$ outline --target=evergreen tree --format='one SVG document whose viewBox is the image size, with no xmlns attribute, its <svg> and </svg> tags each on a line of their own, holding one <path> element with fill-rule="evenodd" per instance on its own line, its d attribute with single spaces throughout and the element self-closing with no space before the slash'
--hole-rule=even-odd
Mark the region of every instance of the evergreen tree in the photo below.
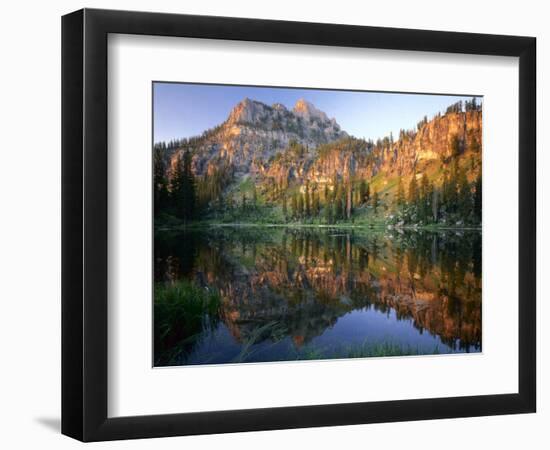
<svg viewBox="0 0 550 450">
<path fill-rule="evenodd" d="M 286 222 L 287 219 L 287 197 L 286 192 L 283 192 L 282 195 L 282 207 L 283 215 Z"/>
<path fill-rule="evenodd" d="M 353 195 L 353 192 L 352 183 L 350 179 L 346 184 L 346 197 L 345 202 L 346 206 L 345 215 L 346 219 L 351 219 L 351 217 L 353 205 L 352 199 Z"/>
<path fill-rule="evenodd" d="M 192 219 L 195 212 L 195 202 L 196 198 L 195 185 L 195 180 L 192 172 L 191 163 L 191 156 L 189 151 L 185 151 L 183 155 L 179 154 L 173 171 L 170 189 L 170 193 L 174 214 L 179 218 L 185 221 Z"/>
<path fill-rule="evenodd" d="M 164 149 L 160 146 L 155 146 L 153 155 L 154 173 L 154 212 L 156 216 L 161 212 L 165 211 L 168 205 L 168 182 L 166 176 L 166 166 L 164 158 Z"/>
<path fill-rule="evenodd" d="M 295 192 L 292 197 L 291 202 L 291 206 L 292 216 L 295 220 L 298 216 L 298 200 L 297 193 Z"/>
<path fill-rule="evenodd" d="M 309 182 L 310 181 L 306 180 L 304 204 L 305 214 L 306 218 L 311 216 L 311 203 L 310 199 Z"/>
<path fill-rule="evenodd" d="M 432 191 L 432 205 L 431 203 L 432 208 L 432 212 L 433 222 L 437 223 L 439 219 L 439 194 L 437 189 L 433 188 Z"/>
<path fill-rule="evenodd" d="M 408 197 L 408 201 L 410 205 L 416 205 L 416 204 L 418 200 L 418 189 L 416 180 L 416 176 L 414 173 L 409 184 Z"/>
<path fill-rule="evenodd" d="M 333 218 L 333 207 L 332 202 L 327 202 L 324 207 L 325 221 L 328 224 L 332 224 Z"/>
<path fill-rule="evenodd" d="M 424 172 L 421 179 L 420 189 L 419 202 L 420 204 L 419 213 L 421 220 L 426 222 L 430 215 L 430 211 L 429 213 L 430 208 L 431 194 L 428 177 Z"/>
<path fill-rule="evenodd" d="M 336 198 L 335 203 L 335 210 L 334 219 L 337 220 L 341 220 L 344 216 L 344 205 L 341 196 L 340 196 Z"/>
<path fill-rule="evenodd" d="M 325 184 L 324 189 L 324 199 L 325 205 L 329 204 L 330 202 L 330 193 L 329 189 L 328 184 Z"/>
<path fill-rule="evenodd" d="M 302 194 L 300 193 L 298 194 L 297 203 L 297 217 L 299 218 L 303 218 L 304 212 L 304 199 Z"/>
<path fill-rule="evenodd" d="M 255 184 L 253 184 L 252 191 L 252 206 L 255 208 L 257 205 L 257 192 Z"/>
<path fill-rule="evenodd" d="M 365 180 L 363 180 L 365 179 L 361 180 L 359 187 L 359 203 L 363 205 L 366 200 L 366 194 L 367 184 Z"/>
<path fill-rule="evenodd" d="M 401 175 L 398 180 L 397 191 L 396 198 L 396 202 L 398 207 L 402 207 L 405 203 L 405 194 L 402 180 Z"/>
<path fill-rule="evenodd" d="M 318 216 L 320 211 L 319 196 L 317 190 L 318 189 L 314 189 L 312 195 L 312 213 L 314 216 Z"/>
<path fill-rule="evenodd" d="M 378 191 L 375 190 L 372 195 L 372 204 L 374 212 L 376 212 L 377 209 L 380 204 Z"/>
<path fill-rule="evenodd" d="M 185 219 L 188 220 L 192 219 L 195 213 L 196 189 L 195 179 L 192 170 L 192 158 L 191 153 L 187 150 L 184 154 L 184 185 L 183 189 L 184 191 L 183 195 L 185 208 Z"/>
<path fill-rule="evenodd" d="M 458 207 L 458 211 L 460 215 L 462 220 L 466 221 L 469 217 L 471 212 L 472 207 L 471 200 L 472 199 L 470 186 L 468 181 L 464 170 L 461 170 L 459 174 L 458 183 L 459 202 Z"/>
<path fill-rule="evenodd" d="M 450 148 L 451 146 L 451 153 L 452 157 L 457 158 L 460 154 L 460 141 L 457 135 L 458 134 L 454 134 L 451 139 Z"/>
<path fill-rule="evenodd" d="M 474 210 L 474 216 L 477 223 L 481 224 L 482 220 L 482 178 L 480 174 L 475 181 L 474 204 L 473 208 Z"/>
</svg>

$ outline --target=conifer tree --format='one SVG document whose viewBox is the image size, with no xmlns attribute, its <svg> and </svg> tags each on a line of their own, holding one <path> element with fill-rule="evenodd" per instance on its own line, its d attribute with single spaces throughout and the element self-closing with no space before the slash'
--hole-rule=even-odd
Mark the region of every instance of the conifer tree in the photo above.
<svg viewBox="0 0 550 450">
<path fill-rule="evenodd" d="M 474 207 L 473 205 L 474 212 L 474 216 L 477 223 L 481 224 L 482 220 L 482 178 L 480 174 L 476 180 L 475 184 L 474 201 Z"/>
<path fill-rule="evenodd" d="M 320 211 L 319 196 L 317 192 L 317 189 L 314 189 L 312 195 L 312 212 L 313 216 L 318 216 Z"/>
<path fill-rule="evenodd" d="M 380 204 L 378 191 L 375 190 L 372 195 L 372 205 L 375 213 L 379 205 Z"/>
<path fill-rule="evenodd" d="M 166 176 L 166 165 L 164 159 L 164 151 L 162 146 L 155 146 L 154 151 L 154 162 L 153 160 L 154 168 L 154 207 L 155 215 L 166 210 L 168 199 L 168 182 Z"/>
<path fill-rule="evenodd" d="M 409 184 L 408 197 L 408 203 L 415 206 L 418 200 L 418 189 L 416 180 L 416 176 L 414 173 Z"/>
<path fill-rule="evenodd" d="M 291 202 L 291 206 L 292 216 L 295 220 L 298 216 L 298 202 L 297 193 L 295 192 L 292 197 Z"/>
<path fill-rule="evenodd" d="M 298 194 L 297 205 L 297 217 L 299 218 L 303 218 L 304 212 L 304 199 L 302 194 L 300 193 Z"/>
<path fill-rule="evenodd" d="M 305 216 L 310 218 L 311 214 L 311 203 L 310 199 L 309 182 L 310 181 L 306 180 L 305 192 L 304 197 L 304 202 Z"/>
<path fill-rule="evenodd" d="M 396 199 L 397 206 L 402 207 L 405 203 L 405 194 L 402 180 L 401 175 L 398 180 L 397 190 Z"/>
</svg>

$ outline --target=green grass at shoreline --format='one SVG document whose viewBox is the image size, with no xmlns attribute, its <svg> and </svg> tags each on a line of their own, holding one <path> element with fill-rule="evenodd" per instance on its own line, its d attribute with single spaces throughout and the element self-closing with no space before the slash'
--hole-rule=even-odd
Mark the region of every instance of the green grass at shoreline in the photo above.
<svg viewBox="0 0 550 450">
<path fill-rule="evenodd" d="M 378 342 L 374 343 L 352 344 L 332 352 L 326 353 L 322 349 L 308 348 L 304 349 L 297 355 L 297 359 L 302 360 L 329 359 L 358 358 L 381 357 L 412 356 L 427 355 L 436 355 L 441 353 L 439 346 L 435 345 L 431 351 L 421 351 L 419 348 L 408 345 L 404 345 L 391 342 Z"/>
<path fill-rule="evenodd" d="M 173 225 L 169 226 L 159 226 L 156 231 L 179 231 L 201 229 L 206 227 L 215 228 L 247 227 L 252 228 L 299 228 L 322 229 L 339 229 L 372 230 L 384 231 L 388 230 L 421 231 L 481 231 L 482 227 L 470 226 L 453 226 L 433 224 L 418 226 L 404 225 L 398 227 L 387 223 L 351 224 L 344 223 L 330 224 L 309 224 L 296 222 L 280 223 L 242 223 L 238 222 L 232 223 L 224 223 L 208 221 L 199 221 L 186 224 Z"/>
</svg>

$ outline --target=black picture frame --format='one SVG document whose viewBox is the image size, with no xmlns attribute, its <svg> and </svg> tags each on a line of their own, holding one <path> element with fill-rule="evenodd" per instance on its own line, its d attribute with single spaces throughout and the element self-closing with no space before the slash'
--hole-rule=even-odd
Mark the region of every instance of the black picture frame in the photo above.
<svg viewBox="0 0 550 450">
<path fill-rule="evenodd" d="M 536 38 L 528 37 L 447 32 L 232 18 L 84 9 L 62 17 L 62 433 L 83 441 L 91 441 L 341 425 L 535 412 L 536 402 Z M 107 379 L 107 265 L 108 243 L 107 210 L 107 38 L 109 33 L 200 38 L 452 53 L 519 57 L 519 320 L 519 393 L 508 394 L 288 407 L 108 418 L 107 413 L 108 384 Z"/>
</svg>

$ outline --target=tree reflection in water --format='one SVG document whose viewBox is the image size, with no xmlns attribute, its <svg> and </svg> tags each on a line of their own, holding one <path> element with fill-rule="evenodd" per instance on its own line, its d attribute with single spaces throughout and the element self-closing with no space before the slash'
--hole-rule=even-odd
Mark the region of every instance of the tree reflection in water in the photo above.
<svg viewBox="0 0 550 450">
<path fill-rule="evenodd" d="M 313 349 L 318 357 L 343 357 L 334 349 L 345 348 L 345 344 L 376 340 L 380 342 L 397 342 L 415 349 L 421 347 L 421 353 L 443 353 L 481 351 L 481 233 L 477 231 L 405 231 L 381 232 L 350 229 L 259 227 L 217 227 L 202 231 L 190 231 L 178 234 L 160 233 L 155 237 L 155 281 L 157 286 L 185 279 L 219 293 L 218 329 L 205 328 L 200 336 L 178 336 L 187 345 L 168 350 L 166 342 L 174 343 L 173 336 L 162 336 L 155 330 L 155 365 L 264 361 L 302 359 Z M 349 314 L 370 319 L 384 316 L 383 326 L 373 327 Z M 341 330 L 347 322 L 352 330 Z"/>
</svg>

